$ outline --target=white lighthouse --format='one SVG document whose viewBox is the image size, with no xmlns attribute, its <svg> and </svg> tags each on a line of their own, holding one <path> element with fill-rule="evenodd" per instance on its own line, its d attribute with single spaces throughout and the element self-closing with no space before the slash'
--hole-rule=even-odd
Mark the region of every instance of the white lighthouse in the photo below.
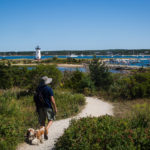
<svg viewBox="0 0 150 150">
<path fill-rule="evenodd" d="M 35 58 L 38 60 L 42 59 L 41 58 L 41 54 L 40 49 L 42 49 L 38 46 L 34 49 L 36 49 L 36 54 Z"/>
</svg>

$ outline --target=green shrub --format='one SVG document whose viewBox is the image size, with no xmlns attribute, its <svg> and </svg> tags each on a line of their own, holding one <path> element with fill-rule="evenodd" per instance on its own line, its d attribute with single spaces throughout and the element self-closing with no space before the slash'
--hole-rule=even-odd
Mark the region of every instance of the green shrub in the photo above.
<svg viewBox="0 0 150 150">
<path fill-rule="evenodd" d="M 150 73 L 134 73 L 136 74 L 125 76 L 119 76 L 117 80 L 115 79 L 113 83 L 110 87 L 109 91 L 109 95 L 111 95 L 113 99 L 130 99 L 128 100 L 139 98 L 146 98 L 150 97 Z"/>
<path fill-rule="evenodd" d="M 92 61 L 89 66 L 91 80 L 92 80 L 97 88 L 99 89 L 103 88 L 102 89 L 108 90 L 110 86 L 111 85 L 113 80 L 110 72 L 109 71 L 108 67 L 106 66 L 104 66 L 106 65 L 99 60 L 101 59 L 96 58 L 96 57 L 95 55 Z"/>
<path fill-rule="evenodd" d="M 15 86 L 23 88 L 28 88 L 30 91 L 31 94 L 35 89 L 39 83 L 40 78 L 43 76 L 47 76 L 53 78 L 53 81 L 51 85 L 54 88 L 58 86 L 62 78 L 62 73 L 55 67 L 57 66 L 51 65 L 39 65 L 31 70 L 24 66 L 18 67 L 20 66 L 12 66 L 0 65 L 0 76 L 1 74 L 0 83 L 0 88 L 3 89 L 8 89 Z"/>
<path fill-rule="evenodd" d="M 5 66 L 4 64 L 0 64 L 0 88 L 5 89 L 11 88 L 13 85 L 13 80 L 12 76 L 11 67 L 9 66 Z"/>
<path fill-rule="evenodd" d="M 79 120 L 74 120 L 72 121 L 70 126 L 65 132 L 63 136 L 59 138 L 55 146 L 56 146 L 56 150 L 86 150 L 134 150 L 138 149 L 145 150 L 150 149 L 150 128 L 141 128 L 143 127 L 136 128 L 132 128 L 132 126 L 130 126 L 130 122 L 126 119 L 118 119 L 114 117 L 108 116 L 106 116 L 108 115 L 96 118 L 87 117 L 89 118 L 83 118 Z"/>
<path fill-rule="evenodd" d="M 84 74 L 84 76 L 81 81 L 79 87 L 81 93 L 83 93 L 88 96 L 91 96 L 95 90 L 94 82 L 91 80 L 89 75 L 88 74 Z"/>
<path fill-rule="evenodd" d="M 76 92 L 83 93 L 86 95 L 92 95 L 92 91 L 93 92 L 95 88 L 94 89 L 94 84 L 90 78 L 89 75 L 78 70 L 77 70 L 73 72 L 64 72 L 63 85 L 64 88 L 68 88 L 71 89 Z"/>
<path fill-rule="evenodd" d="M 26 82 L 30 79 L 28 79 L 29 75 L 29 71 L 27 67 L 23 66 L 24 67 L 12 66 L 11 68 L 12 72 L 11 73 L 13 80 L 13 86 L 16 86 L 22 88 L 20 87 L 25 87 L 29 84 L 26 84 L 29 82 Z"/>
</svg>

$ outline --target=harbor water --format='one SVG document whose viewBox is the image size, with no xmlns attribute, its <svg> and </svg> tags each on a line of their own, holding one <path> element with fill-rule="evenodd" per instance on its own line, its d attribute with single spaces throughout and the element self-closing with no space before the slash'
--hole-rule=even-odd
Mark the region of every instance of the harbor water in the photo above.
<svg viewBox="0 0 150 150">
<path fill-rule="evenodd" d="M 98 55 L 95 57 L 105 59 L 110 59 L 105 63 L 111 64 L 126 65 L 133 66 L 150 67 L 150 55 L 116 55 L 112 56 L 112 55 L 107 56 L 102 55 Z M 35 59 L 35 56 L 0 56 L 0 59 Z M 87 55 L 83 56 L 79 55 L 79 56 L 72 57 L 70 58 L 81 59 L 91 59 L 94 57 L 91 55 Z M 43 56 L 42 55 L 41 59 L 45 59 L 52 58 L 57 56 Z M 60 55 L 56 57 L 58 58 L 67 58 L 70 56 L 64 56 Z"/>
</svg>

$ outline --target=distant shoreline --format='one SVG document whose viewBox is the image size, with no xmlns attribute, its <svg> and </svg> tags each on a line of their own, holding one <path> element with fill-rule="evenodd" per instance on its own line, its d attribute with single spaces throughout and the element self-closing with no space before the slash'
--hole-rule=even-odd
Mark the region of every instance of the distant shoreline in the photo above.
<svg viewBox="0 0 150 150">
<path fill-rule="evenodd" d="M 150 56 L 149 54 L 147 55 L 146 54 L 142 55 L 119 55 L 115 54 L 117 55 L 113 54 L 115 55 L 95 55 L 97 56 Z M 0 57 L 7 57 L 20 56 L 24 56 L 22 57 L 27 56 L 31 56 L 36 57 L 33 55 L 0 55 Z M 77 58 L 75 57 L 70 57 L 70 55 L 41 55 L 44 56 L 55 56 L 53 57 L 62 56 L 66 56 L 67 59 L 68 57 L 71 58 Z M 86 56 L 94 56 L 92 54 L 90 55 L 83 55 L 83 57 Z M 77 55 L 77 56 L 81 56 L 82 57 L 81 55 Z"/>
<path fill-rule="evenodd" d="M 55 65 L 59 67 L 74 68 L 84 68 L 87 67 L 83 64 L 56 64 L 52 63 L 46 64 L 43 63 L 43 65 Z M 114 69 L 118 68 L 123 69 L 124 68 L 126 70 L 134 69 L 138 69 L 142 67 L 140 66 L 134 66 L 122 65 L 108 64 L 110 65 L 105 65 L 112 69 Z M 40 64 L 38 64 L 10 64 L 13 66 L 36 66 Z"/>
<path fill-rule="evenodd" d="M 85 66 L 82 64 L 56 64 L 52 63 L 46 64 L 43 63 L 43 65 L 57 65 L 58 67 L 62 67 L 75 68 L 82 68 Z M 40 64 L 38 64 L 10 64 L 13 66 L 36 66 Z"/>
</svg>

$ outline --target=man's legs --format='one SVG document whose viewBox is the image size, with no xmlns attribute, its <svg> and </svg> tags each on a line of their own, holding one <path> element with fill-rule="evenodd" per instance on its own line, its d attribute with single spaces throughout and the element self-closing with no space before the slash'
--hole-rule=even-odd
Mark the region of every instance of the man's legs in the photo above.
<svg viewBox="0 0 150 150">
<path fill-rule="evenodd" d="M 48 138 L 48 130 L 52 124 L 52 120 L 51 119 L 48 123 L 48 124 L 45 128 L 44 138 L 47 140 Z"/>
<path fill-rule="evenodd" d="M 48 122 L 47 126 L 45 126 L 45 134 L 44 135 L 45 139 L 48 139 L 48 130 L 52 124 L 54 119 L 54 117 L 53 110 L 49 108 L 45 109 L 48 121 Z"/>
<path fill-rule="evenodd" d="M 42 126 L 45 126 L 46 117 L 45 113 L 44 108 L 40 108 L 38 111 L 38 117 L 40 125 L 40 129 Z"/>
<path fill-rule="evenodd" d="M 45 128 L 48 130 L 52 124 L 53 122 L 51 119 L 48 123 L 47 127 Z"/>
</svg>

